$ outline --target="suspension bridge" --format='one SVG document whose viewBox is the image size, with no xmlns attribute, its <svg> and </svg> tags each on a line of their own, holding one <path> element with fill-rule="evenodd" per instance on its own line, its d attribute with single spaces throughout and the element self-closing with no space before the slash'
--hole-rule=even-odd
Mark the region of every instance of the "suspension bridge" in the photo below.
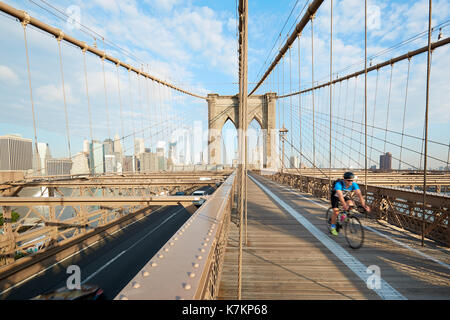
<svg viewBox="0 0 450 320">
<path fill-rule="evenodd" d="M 153 69 L 134 55 L 96 34 L 93 46 L 11 5 L 0 2 L 3 48 L 12 64 L 1 69 L 17 68 L 27 82 L 20 95 L 9 95 L 13 81 L 2 86 L 2 127 L 0 139 L 0 205 L 2 221 L 0 239 L 0 299 L 30 299 L 69 286 L 70 268 L 76 265 L 80 271 L 78 285 L 95 284 L 102 288 L 106 298 L 120 300 L 263 299 L 450 299 L 450 230 L 448 213 L 450 206 L 450 151 L 446 95 L 435 88 L 448 90 L 448 83 L 431 80 L 434 73 L 448 79 L 448 38 L 443 35 L 448 22 L 432 25 L 433 1 L 427 1 L 427 30 L 397 45 L 368 56 L 368 7 L 366 1 L 354 14 L 363 13 L 364 60 L 349 67 L 334 71 L 336 62 L 347 57 L 333 54 L 333 47 L 343 45 L 336 37 L 336 1 L 307 0 L 286 36 L 275 43 L 255 82 L 249 82 L 249 0 L 239 0 L 236 4 L 237 29 L 238 91 L 234 96 L 198 91 L 155 74 Z M 353 251 L 342 234 L 333 238 L 327 231 L 325 214 L 330 205 L 330 187 L 346 170 L 355 172 L 364 198 L 372 211 L 360 215 L 365 234 L 363 247 Z M 237 154 L 224 149 L 226 137 L 222 130 L 230 121 L 237 130 Z M 207 132 L 196 121 L 198 107 L 207 111 Z M 57 158 L 51 156 L 46 137 L 58 142 Z M 327 77 L 315 78 L 318 66 L 329 69 Z M 45 76 L 52 77 L 57 85 L 40 86 Z M 59 108 L 45 108 L 53 97 L 58 96 Z M 67 19 L 63 12 L 43 1 L 55 14 Z M 431 115 L 443 118 L 435 124 L 430 119 Z M 23 128 L 25 137 L 13 134 Z M 427 45 L 414 46 L 426 38 Z M 119 60 L 118 51 L 127 58 Z M 45 48 L 37 46 L 47 40 Z"/>
</svg>

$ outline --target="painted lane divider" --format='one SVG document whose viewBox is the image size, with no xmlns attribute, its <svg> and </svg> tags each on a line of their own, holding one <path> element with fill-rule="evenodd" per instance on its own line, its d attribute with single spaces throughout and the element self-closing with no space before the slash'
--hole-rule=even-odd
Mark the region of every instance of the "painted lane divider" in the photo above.
<svg viewBox="0 0 450 320">
<path fill-rule="evenodd" d="M 335 255 L 367 285 L 370 276 L 367 272 L 368 268 L 357 259 L 350 254 L 333 240 L 332 240 L 304 217 L 272 192 L 253 177 L 249 176 L 250 179 L 275 201 L 280 205 L 288 212 L 313 235 Z M 381 284 L 380 288 L 372 288 L 382 299 L 389 300 L 407 300 L 404 296 L 381 278 L 380 281 Z"/>
</svg>

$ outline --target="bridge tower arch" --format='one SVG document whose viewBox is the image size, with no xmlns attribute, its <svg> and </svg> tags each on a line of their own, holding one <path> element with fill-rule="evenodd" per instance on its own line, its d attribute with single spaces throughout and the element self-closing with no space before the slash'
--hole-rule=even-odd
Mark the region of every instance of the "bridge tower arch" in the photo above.
<svg viewBox="0 0 450 320">
<path fill-rule="evenodd" d="M 222 164 L 221 149 L 222 138 L 221 134 L 223 125 L 229 119 L 235 124 L 236 128 L 240 128 L 239 121 L 239 102 L 238 95 L 230 96 L 221 96 L 217 94 L 208 94 L 207 98 L 208 104 L 208 158 L 209 164 L 214 165 Z M 248 98 L 247 118 L 248 122 L 245 127 L 248 128 L 252 120 L 256 119 L 260 125 L 263 133 L 263 168 L 273 168 L 277 162 L 275 157 L 277 133 L 276 128 L 276 93 L 271 92 L 263 95 L 253 95 Z"/>
</svg>

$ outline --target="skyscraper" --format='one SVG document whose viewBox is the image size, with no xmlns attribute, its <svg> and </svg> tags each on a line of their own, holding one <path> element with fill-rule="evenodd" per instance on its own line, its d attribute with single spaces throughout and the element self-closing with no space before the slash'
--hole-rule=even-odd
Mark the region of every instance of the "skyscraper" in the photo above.
<svg viewBox="0 0 450 320">
<path fill-rule="evenodd" d="M 6 135 L 4 136 L 0 136 L 0 170 L 25 170 L 32 169 L 33 153 L 32 140 L 24 138 L 14 135 Z"/>
<path fill-rule="evenodd" d="M 103 173 L 104 171 L 104 145 L 101 143 L 97 141 L 93 141 L 90 143 L 89 150 L 89 165 L 91 174 L 96 174 Z"/>
<path fill-rule="evenodd" d="M 158 156 L 154 153 L 146 153 L 148 152 L 141 154 L 141 172 L 157 171 L 159 169 L 159 165 Z"/>
<path fill-rule="evenodd" d="M 90 143 L 88 139 L 87 141 L 86 138 L 83 142 L 83 153 L 89 154 Z"/>
<path fill-rule="evenodd" d="M 122 172 L 132 172 L 133 170 L 133 156 L 124 156 L 122 162 Z"/>
<path fill-rule="evenodd" d="M 44 176 L 47 175 L 46 163 L 48 159 L 51 159 L 51 156 L 49 147 L 48 143 L 44 143 L 38 142 L 38 147 L 39 159 L 35 159 L 38 161 L 35 161 L 34 166 L 34 170 L 35 174 Z"/>
<path fill-rule="evenodd" d="M 103 143 L 104 149 L 104 154 L 107 155 L 112 155 L 114 151 L 114 144 L 112 140 L 108 138 L 109 139 L 105 139 Z"/>
<path fill-rule="evenodd" d="M 380 169 L 385 170 L 392 170 L 392 154 L 388 152 L 384 155 L 380 155 Z"/>
<path fill-rule="evenodd" d="M 89 174 L 89 172 L 88 155 L 83 152 L 80 152 L 73 156 L 73 162 L 71 170 L 71 174 L 73 175 L 82 174 Z"/>
<path fill-rule="evenodd" d="M 46 165 L 47 175 L 51 176 L 56 175 L 70 175 L 72 166 L 72 160 L 70 159 L 47 159 L 46 161 Z"/>
<path fill-rule="evenodd" d="M 145 148 L 144 139 L 142 138 L 135 138 L 134 143 L 134 155 L 136 156 L 140 156 L 138 155 L 145 152 Z"/>
<path fill-rule="evenodd" d="M 120 138 L 118 134 L 117 133 L 114 137 L 114 152 L 117 153 L 122 154 L 122 146 Z"/>
<path fill-rule="evenodd" d="M 104 172 L 107 173 L 111 173 L 116 172 L 116 158 L 114 155 L 106 154 L 105 153 L 104 160 L 105 158 L 104 166 L 105 164 L 105 168 Z"/>
<path fill-rule="evenodd" d="M 291 156 L 290 159 L 290 168 L 300 168 L 300 161 L 299 157 L 295 156 Z"/>
</svg>

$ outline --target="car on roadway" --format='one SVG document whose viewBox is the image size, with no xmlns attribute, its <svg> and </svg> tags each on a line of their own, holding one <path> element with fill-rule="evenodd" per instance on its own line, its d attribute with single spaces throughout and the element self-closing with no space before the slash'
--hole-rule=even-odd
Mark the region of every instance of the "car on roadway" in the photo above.
<svg viewBox="0 0 450 320">
<path fill-rule="evenodd" d="M 63 287 L 56 290 L 45 293 L 32 298 L 32 300 L 100 300 L 105 298 L 103 291 L 100 287 L 94 284 L 83 284 L 80 289 L 68 289 L 67 287 Z"/>
<path fill-rule="evenodd" d="M 193 204 L 198 207 L 200 207 L 206 200 L 207 192 L 203 190 L 197 190 L 192 193 L 192 196 L 196 196 L 194 199 Z"/>
<path fill-rule="evenodd" d="M 175 193 L 175 196 L 182 196 L 186 195 L 186 192 L 182 191 L 179 191 Z"/>
</svg>

